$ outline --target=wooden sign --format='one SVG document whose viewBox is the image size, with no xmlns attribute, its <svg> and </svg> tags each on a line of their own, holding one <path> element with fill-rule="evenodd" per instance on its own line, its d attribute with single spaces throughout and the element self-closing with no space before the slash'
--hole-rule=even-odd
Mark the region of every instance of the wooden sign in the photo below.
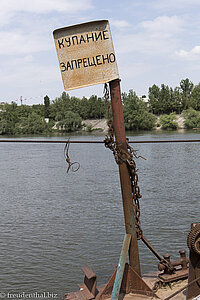
<svg viewBox="0 0 200 300">
<path fill-rule="evenodd" d="M 65 90 L 69 90 L 92 85 L 109 82 L 110 81 L 119 78 L 117 64 L 113 46 L 109 23 L 106 19 L 99 21 L 95 21 L 58 29 L 53 32 L 55 44 L 57 52 L 62 78 Z"/>
</svg>

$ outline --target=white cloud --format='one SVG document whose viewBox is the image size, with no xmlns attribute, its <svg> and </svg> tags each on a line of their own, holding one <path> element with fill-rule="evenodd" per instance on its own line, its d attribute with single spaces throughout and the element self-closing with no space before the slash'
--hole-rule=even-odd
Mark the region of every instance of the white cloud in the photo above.
<svg viewBox="0 0 200 300">
<path fill-rule="evenodd" d="M 152 34 L 158 33 L 157 34 L 173 35 L 181 31 L 183 24 L 183 22 L 181 18 L 177 16 L 170 16 L 172 17 L 166 16 L 160 16 L 151 21 L 145 21 L 140 23 L 140 26 L 151 33 Z"/>
<path fill-rule="evenodd" d="M 72 0 L 74 1 L 66 0 L 36 0 L 32 1 L 22 0 L 15 1 L 17 0 L 1 0 L 1 12 L 17 12 L 22 11 L 26 12 L 43 13 L 53 11 L 69 13 L 76 12 L 89 9 L 92 7 L 91 2 L 93 1 L 89 0 Z"/>
<path fill-rule="evenodd" d="M 28 54 L 36 52 L 44 51 L 48 50 L 51 46 L 50 39 L 48 40 L 47 38 L 39 36 L 33 33 L 32 35 L 13 31 L 8 32 L 4 31 L 0 31 L 0 55 L 11 55 Z"/>
<path fill-rule="evenodd" d="M 176 51 L 179 41 L 177 35 L 183 28 L 183 23 L 182 19 L 176 16 L 169 17 L 167 16 L 160 16 L 152 20 L 144 21 L 140 23 L 133 29 L 133 33 L 118 35 L 116 41 L 116 49 L 121 53 L 131 53 L 137 52 L 145 54 L 158 55 L 164 55 L 168 54 L 170 55 Z"/>
<path fill-rule="evenodd" d="M 181 10 L 188 10 L 188 8 L 191 8 L 195 6 L 200 6 L 200 1 L 198 0 L 165 0 L 161 1 L 159 0 L 155 0 L 157 1 L 153 1 L 151 5 L 155 8 L 157 9 L 161 9 L 165 11 L 168 10 L 176 9 Z"/>
<path fill-rule="evenodd" d="M 10 23 L 15 16 L 19 13 L 30 13 L 43 14 L 55 12 L 60 13 L 64 13 L 68 15 L 70 14 L 79 13 L 83 11 L 87 11 L 92 8 L 93 8 L 92 4 L 92 0 L 72 0 L 74 1 L 68 0 L 36 0 L 32 1 L 22 0 L 1 0 L 0 21 L 0 27 L 4 26 Z"/>
<path fill-rule="evenodd" d="M 29 101 L 27 99 L 26 104 L 34 102 L 34 97 L 47 94 L 49 93 L 50 95 L 55 87 L 60 87 L 62 91 L 62 82 L 60 77 L 60 73 L 59 69 L 56 64 L 41 65 L 38 61 L 34 62 L 31 57 L 26 56 L 24 57 L 18 58 L 13 61 L 9 61 L 9 60 L 1 65 L 2 71 L 0 74 L 0 80 L 2 85 L 5 89 L 5 98 L 2 97 L 3 93 L 1 93 L 1 98 L 9 102 L 18 98 L 23 94 L 23 98 L 29 98 L 33 97 L 33 99 Z M 44 100 L 41 96 L 41 99 L 37 98 L 35 100 L 36 104 L 37 103 Z"/>
<path fill-rule="evenodd" d="M 34 60 L 32 55 L 28 55 L 24 57 L 24 61 L 27 62 L 32 62 Z"/>
<path fill-rule="evenodd" d="M 189 77 L 194 81 L 194 72 L 199 77 L 199 71 L 188 73 L 190 69 L 198 67 L 197 61 L 200 57 L 200 47 L 198 41 L 199 13 L 198 7 L 200 4 L 200 0 L 148 0 L 135 0 L 129 5 L 116 3 L 116 9 L 113 1 L 101 2 L 90 0 L 0 0 L 1 4 L 0 17 L 0 45 L 1 71 L 0 78 L 2 85 L 1 95 L 21 95 L 28 97 L 34 95 L 53 92 L 57 97 L 63 89 L 62 81 L 57 59 L 52 33 L 53 29 L 96 19 L 110 19 L 111 27 L 119 68 L 125 88 L 140 88 L 140 94 L 145 93 L 141 90 L 145 88 L 154 81 L 158 83 L 177 74 L 174 78 Z M 97 90 L 103 91 L 101 85 L 90 88 L 77 90 L 70 93 L 89 96 Z M 182 63 L 183 58 L 187 63 Z"/>
<path fill-rule="evenodd" d="M 0 55 L 8 55 L 29 54 L 42 51 L 45 51 L 53 47 L 52 38 L 52 32 L 53 20 L 59 26 L 62 19 L 61 16 L 64 14 L 68 17 L 68 21 L 76 12 L 76 16 L 85 11 L 87 11 L 92 8 L 92 0 L 36 0 L 32 1 L 22 0 L 1 0 L 0 21 Z M 56 18 L 55 13 L 60 17 Z M 50 13 L 51 15 L 44 15 Z M 52 18 L 52 14 L 55 16 Z"/>
<path fill-rule="evenodd" d="M 111 25 L 120 29 L 123 28 L 129 27 L 130 25 L 127 21 L 123 20 L 111 20 Z"/>
<path fill-rule="evenodd" d="M 8 24 L 9 24 L 11 18 L 12 18 L 13 15 L 14 14 L 8 11 L 6 11 L 0 10 L 0 27 L 4 26 Z"/>
<path fill-rule="evenodd" d="M 175 52 L 176 56 L 178 56 L 180 58 L 187 60 L 199 60 L 200 58 L 200 45 L 198 45 L 194 47 L 189 51 L 187 51 L 182 49 L 178 51 Z"/>
</svg>

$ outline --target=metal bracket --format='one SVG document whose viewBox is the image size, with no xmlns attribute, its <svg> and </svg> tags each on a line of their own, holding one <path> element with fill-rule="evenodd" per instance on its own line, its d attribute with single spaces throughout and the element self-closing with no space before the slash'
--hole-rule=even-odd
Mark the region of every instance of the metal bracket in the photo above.
<svg viewBox="0 0 200 300">
<path fill-rule="evenodd" d="M 192 223 L 191 226 L 191 230 L 188 236 L 188 246 L 190 250 L 189 261 L 189 272 L 188 283 L 191 285 L 188 287 L 187 294 L 187 299 L 192 299 L 200 295 L 200 280 L 196 279 L 200 277 L 200 223 Z"/>
<path fill-rule="evenodd" d="M 78 285 L 81 291 L 83 291 L 85 295 L 88 300 L 93 299 L 95 298 L 98 292 L 96 287 L 97 281 L 97 277 L 96 275 L 91 268 L 87 265 L 85 265 L 82 269 L 82 270 L 85 275 L 84 279 L 84 283 Z"/>
<path fill-rule="evenodd" d="M 97 277 L 96 275 L 91 268 L 87 265 L 85 265 L 82 269 L 82 270 L 85 275 L 83 284 L 78 284 L 79 288 L 79 291 L 77 292 L 73 292 L 65 295 L 64 298 L 66 300 L 79 299 L 84 300 L 88 300 L 95 299 L 96 295 L 100 292 L 97 289 L 96 285 L 97 283 Z"/>
</svg>

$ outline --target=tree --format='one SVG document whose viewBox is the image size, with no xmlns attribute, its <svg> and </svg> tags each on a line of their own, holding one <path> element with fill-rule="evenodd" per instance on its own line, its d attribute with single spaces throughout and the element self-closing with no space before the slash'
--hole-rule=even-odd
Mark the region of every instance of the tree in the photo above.
<svg viewBox="0 0 200 300">
<path fill-rule="evenodd" d="M 200 128 L 200 112 L 198 111 L 196 111 L 192 108 L 187 109 L 189 110 L 184 111 L 184 115 L 185 119 L 184 123 L 185 127 L 189 129 L 196 128 Z"/>
<path fill-rule="evenodd" d="M 162 113 L 164 113 L 169 114 L 172 110 L 172 102 L 171 104 L 172 96 L 171 98 L 172 90 L 171 92 L 168 85 L 161 84 L 160 94 L 160 98 Z"/>
<path fill-rule="evenodd" d="M 44 116 L 45 118 L 49 118 L 50 110 L 49 111 L 50 107 L 50 98 L 46 95 L 44 98 Z"/>
<path fill-rule="evenodd" d="M 80 105 L 81 106 L 80 113 L 81 118 L 85 119 L 84 120 L 88 118 L 89 114 L 89 110 L 88 99 L 85 97 L 84 96 L 81 100 Z"/>
<path fill-rule="evenodd" d="M 31 112 L 34 112 L 40 116 L 44 118 L 44 105 L 42 104 L 35 104 L 37 105 L 32 105 L 31 110 Z"/>
<path fill-rule="evenodd" d="M 131 90 L 130 90 L 128 95 L 125 93 L 123 94 L 124 104 L 123 108 L 124 112 L 124 116 L 125 128 L 129 130 L 137 130 L 141 129 L 146 130 L 152 129 L 155 125 L 156 117 L 148 111 L 148 108 L 145 102 L 141 99 L 137 97 L 136 93 Z"/>
<path fill-rule="evenodd" d="M 102 98 L 95 96 L 97 95 L 93 95 L 89 98 L 88 103 L 88 118 L 90 119 L 95 118 L 102 118 L 104 116 L 105 112 L 105 105 L 103 100 L 102 99 Z"/>
<path fill-rule="evenodd" d="M 44 117 L 41 116 L 36 113 L 37 112 L 32 111 L 28 116 L 29 117 L 24 117 L 18 125 L 18 133 L 27 134 L 39 134 L 50 131 L 49 125 L 45 122 Z"/>
<path fill-rule="evenodd" d="M 0 132 L 1 134 L 5 134 L 12 135 L 17 133 L 16 125 L 19 120 L 19 118 L 17 112 L 17 104 L 14 102 L 10 103 L 12 104 L 5 104 L 3 108 L 3 110 L 0 115 Z"/>
<path fill-rule="evenodd" d="M 172 98 L 172 112 L 176 112 L 176 113 L 180 114 L 182 110 L 181 98 L 180 89 L 179 87 L 175 87 L 174 91 L 173 89 L 172 92 L 171 96 Z"/>
<path fill-rule="evenodd" d="M 190 97 L 194 86 L 194 84 L 187 78 L 182 80 L 181 79 L 180 86 L 182 94 L 182 107 L 183 109 L 187 109 L 189 106 Z"/>
<path fill-rule="evenodd" d="M 75 113 L 71 111 L 67 111 L 63 119 L 57 123 L 57 128 L 64 132 L 67 132 L 74 131 L 81 127 L 81 124 L 82 120 L 78 113 Z"/>
<path fill-rule="evenodd" d="M 178 125 L 178 123 L 176 121 L 176 117 L 174 113 L 169 114 L 171 115 L 166 115 L 166 114 L 161 116 L 160 118 L 160 122 L 162 126 L 162 129 L 177 129 Z"/>
<path fill-rule="evenodd" d="M 194 109 L 200 111 L 200 83 L 194 87 L 191 94 L 190 102 L 190 106 Z"/>
<path fill-rule="evenodd" d="M 163 112 L 162 105 L 160 101 L 160 88 L 156 85 L 154 84 L 153 86 L 149 88 L 149 99 L 150 111 L 154 114 L 161 114 Z"/>
</svg>

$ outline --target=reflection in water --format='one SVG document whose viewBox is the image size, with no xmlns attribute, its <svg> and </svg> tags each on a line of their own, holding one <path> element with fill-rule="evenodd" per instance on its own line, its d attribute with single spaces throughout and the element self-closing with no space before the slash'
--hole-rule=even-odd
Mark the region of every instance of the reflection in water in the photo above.
<svg viewBox="0 0 200 300">
<path fill-rule="evenodd" d="M 63 155 L 63 144 L 14 144 L 9 143 L 0 145 L 1 216 L 0 253 L 1 277 L 0 282 L 1 292 L 13 291 L 18 292 L 42 292 L 47 291 L 57 293 L 61 296 L 66 292 L 75 290 L 77 283 L 84 281 L 81 268 L 85 263 L 89 264 L 98 276 L 98 283 L 105 283 L 113 272 L 118 260 L 124 235 L 124 223 L 118 169 L 111 152 L 101 144 L 70 144 L 70 158 L 74 161 L 80 161 L 81 167 L 76 173 L 66 173 L 66 165 Z M 138 159 L 136 162 L 139 169 L 139 183 L 143 197 L 141 201 L 142 227 L 146 236 L 161 254 L 168 252 L 172 254 L 172 259 L 178 258 L 178 250 L 183 248 L 187 249 L 186 240 L 191 223 L 199 220 L 199 171 L 200 166 L 199 151 L 199 144 L 172 144 L 138 144 L 134 147 L 139 150 L 138 154 L 144 156 L 147 160 Z M 156 269 L 157 261 L 143 244 L 139 241 L 142 271 L 146 272 Z M 196 134 L 154 134 L 150 133 L 146 135 L 140 133 L 135 139 L 142 139 L 197 138 Z M 81 139 L 103 140 L 103 136 L 83 136 Z M 80 139 L 78 135 L 72 139 Z"/>
</svg>

